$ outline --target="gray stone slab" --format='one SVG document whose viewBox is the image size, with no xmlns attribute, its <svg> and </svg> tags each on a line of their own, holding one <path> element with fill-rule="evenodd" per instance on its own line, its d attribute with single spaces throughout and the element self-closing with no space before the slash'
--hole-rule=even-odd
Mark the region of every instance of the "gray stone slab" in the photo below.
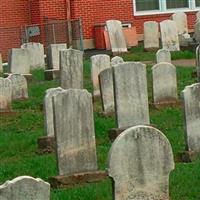
<svg viewBox="0 0 200 200">
<path fill-rule="evenodd" d="M 59 53 L 60 50 L 67 49 L 67 45 L 65 44 L 50 44 L 48 47 L 47 52 L 48 50 L 47 55 L 47 65 L 48 69 L 57 69 L 59 70 L 60 68 Z"/>
<path fill-rule="evenodd" d="M 54 131 L 54 124 L 53 107 L 53 96 L 57 94 L 61 91 L 63 91 L 63 89 L 59 87 L 57 88 L 51 88 L 47 90 L 46 89 L 44 100 L 44 113 L 45 129 L 45 135 L 50 137 L 54 137 L 55 136 Z"/>
<path fill-rule="evenodd" d="M 160 28 L 161 36 L 162 48 L 171 51 L 178 51 L 180 50 L 179 41 L 178 32 L 177 27 L 175 22 L 171 20 L 165 20 L 161 22 L 160 23 Z"/>
<path fill-rule="evenodd" d="M 120 21 L 116 20 L 109 20 L 105 22 L 107 23 L 106 24 L 110 41 L 111 47 L 112 52 L 115 53 L 120 53 L 127 52 L 127 47 L 126 42 L 122 29 L 122 23 Z"/>
<path fill-rule="evenodd" d="M 152 127 L 146 126 L 136 126 L 128 129 L 121 134 L 113 143 L 109 153 L 108 162 L 108 173 L 110 177 L 112 177 L 114 183 L 113 184 L 114 200 L 169 200 L 169 176 L 170 172 L 174 169 L 174 165 L 173 154 L 171 146 L 168 140 L 164 134 L 160 131 Z"/>
<path fill-rule="evenodd" d="M 118 64 L 123 63 L 124 63 L 124 61 L 122 57 L 116 56 L 112 58 L 111 61 L 111 67 L 112 67 Z"/>
<path fill-rule="evenodd" d="M 153 95 L 154 103 L 171 102 L 176 101 L 178 100 L 177 89 L 177 88 L 176 67 L 170 63 L 163 62 L 157 64 L 152 67 L 153 86 Z"/>
<path fill-rule="evenodd" d="M 11 80 L 10 80 L 7 78 L 1 78 L 0 76 L 0 112 L 4 112 L 11 111 L 11 107 L 12 95 L 12 84 Z"/>
<path fill-rule="evenodd" d="M 186 86 L 184 90 L 182 92 L 183 107 L 184 113 L 185 136 L 186 148 L 187 151 L 191 151 L 195 153 L 200 153 L 200 133 L 199 135 L 200 124 L 200 84 L 198 83 L 187 86 Z"/>
<path fill-rule="evenodd" d="M 29 56 L 30 68 L 32 69 L 43 68 L 44 70 L 45 66 L 44 52 L 44 48 L 43 44 L 39 43 L 34 43 L 30 42 L 32 43 L 25 43 L 22 45 L 21 46 L 22 49 L 28 49 L 29 51 Z"/>
<path fill-rule="evenodd" d="M 0 74 L 3 73 L 3 66 L 1 53 L 0 55 Z"/>
<path fill-rule="evenodd" d="M 54 105 L 54 120 L 56 140 L 56 150 L 58 171 L 59 175 L 67 175 L 84 172 L 93 171 L 97 170 L 96 144 L 95 143 L 95 132 L 94 128 L 93 111 L 92 98 L 91 94 L 86 91 L 88 90 L 72 89 L 67 90 L 59 93 L 53 97 Z"/>
<path fill-rule="evenodd" d="M 110 56 L 102 54 L 101 55 L 97 55 L 93 56 L 90 58 L 91 62 L 91 78 L 93 86 L 93 96 L 100 96 L 99 81 L 98 76 L 100 72 L 107 68 L 110 68 Z"/>
<path fill-rule="evenodd" d="M 101 97 L 103 110 L 105 114 L 114 113 L 114 102 L 113 85 L 113 77 L 112 68 L 108 68 L 100 72 L 99 77 L 100 89 L 101 93 Z"/>
<path fill-rule="evenodd" d="M 60 53 L 60 84 L 63 89 L 71 89 L 69 88 L 78 89 L 82 89 L 83 87 L 83 52 L 78 50 L 71 49 L 67 49 L 65 50 L 61 50 Z"/>
<path fill-rule="evenodd" d="M 11 80 L 12 84 L 12 98 L 13 100 L 22 99 L 27 99 L 28 97 L 28 90 L 27 81 L 25 77 L 23 75 L 19 74 L 10 74 L 7 78 Z"/>
<path fill-rule="evenodd" d="M 193 35 L 194 39 L 198 42 L 196 43 L 200 43 L 200 20 L 199 20 L 195 23 L 194 28 L 194 37 Z"/>
<path fill-rule="evenodd" d="M 188 33 L 188 29 L 187 16 L 184 12 L 179 12 L 181 11 L 174 13 L 171 17 L 174 22 L 176 23 L 178 34 L 183 34 Z"/>
<path fill-rule="evenodd" d="M 29 50 L 27 49 L 14 48 L 10 50 L 8 59 L 8 63 L 9 73 L 18 74 L 30 74 L 30 65 L 29 54 Z"/>
<path fill-rule="evenodd" d="M 197 81 L 200 82 L 200 46 L 199 44 L 196 48 L 196 63 L 197 77 Z"/>
<path fill-rule="evenodd" d="M 144 46 L 145 50 L 152 50 L 159 49 L 159 30 L 158 23 L 154 21 L 149 21 L 144 23 Z"/>
<path fill-rule="evenodd" d="M 127 127 L 140 124 L 149 124 L 149 112 L 148 99 L 147 86 L 146 69 L 146 65 L 139 62 L 127 62 L 122 64 L 118 64 L 115 68 L 113 66 L 114 88 L 115 109 L 117 126 L 119 128 L 123 127 Z"/>
<path fill-rule="evenodd" d="M 4 184 L 0 186 L 0 199 L 3 200 L 50 200 L 50 184 L 38 178 L 36 179 L 33 178 L 28 176 L 21 176 L 9 181 L 5 182 Z"/>
<path fill-rule="evenodd" d="M 156 61 L 157 63 L 164 62 L 171 63 L 171 54 L 169 50 L 163 49 L 159 49 L 156 54 Z"/>
</svg>

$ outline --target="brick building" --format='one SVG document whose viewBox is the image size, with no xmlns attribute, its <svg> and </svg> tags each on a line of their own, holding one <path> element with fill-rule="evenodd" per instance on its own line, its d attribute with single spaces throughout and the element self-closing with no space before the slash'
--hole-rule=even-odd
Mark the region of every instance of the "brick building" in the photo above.
<svg viewBox="0 0 200 200">
<path fill-rule="evenodd" d="M 200 4 L 200 0 L 0 0 L 1 11 L 0 14 L 0 52 L 2 52 L 5 60 L 8 49 L 15 47 L 20 47 L 21 27 L 30 24 L 39 24 L 44 23 L 44 17 L 59 19 L 65 19 L 69 18 L 73 19 L 82 18 L 84 45 L 85 48 L 94 48 L 94 28 L 95 24 L 105 23 L 106 20 L 111 19 L 117 19 L 123 22 L 129 22 L 135 26 L 138 34 L 143 34 L 143 22 L 150 20 L 154 20 L 159 22 L 170 17 L 172 13 L 178 10 L 181 10 L 187 13 L 188 19 L 188 25 L 190 29 L 193 29 L 195 18 L 195 14 Z"/>
</svg>

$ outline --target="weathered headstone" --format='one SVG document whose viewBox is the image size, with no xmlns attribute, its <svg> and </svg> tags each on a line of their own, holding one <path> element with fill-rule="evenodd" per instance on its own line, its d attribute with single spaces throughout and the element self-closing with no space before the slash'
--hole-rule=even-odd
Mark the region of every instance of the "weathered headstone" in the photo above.
<svg viewBox="0 0 200 200">
<path fill-rule="evenodd" d="M 118 64 L 117 66 L 113 67 L 114 91 L 115 107 L 116 119 L 118 128 L 131 126 L 141 124 L 150 124 L 149 117 L 149 112 L 148 99 L 147 86 L 146 69 L 146 65 L 139 62 L 127 62 L 122 64 Z"/>
<path fill-rule="evenodd" d="M 200 82 L 200 45 L 198 45 L 196 49 L 196 65 L 197 77 L 197 81 Z"/>
<path fill-rule="evenodd" d="M 196 43 L 200 43 L 200 20 L 199 20 L 195 23 L 194 28 L 194 39 L 198 42 Z"/>
<path fill-rule="evenodd" d="M 0 112 L 7 112 L 11 111 L 11 107 L 12 95 L 12 84 L 11 80 L 10 80 L 7 78 L 1 78 L 0 76 Z"/>
<path fill-rule="evenodd" d="M 177 84 L 176 71 L 176 67 L 170 63 L 162 62 L 157 64 L 152 67 L 153 87 L 153 94 L 154 104 L 160 106 L 158 105 L 176 104 L 178 99 L 177 92 Z"/>
<path fill-rule="evenodd" d="M 145 50 L 149 51 L 154 50 L 160 49 L 159 48 L 159 36 L 158 23 L 154 21 L 149 21 L 144 23 L 144 46 Z"/>
<path fill-rule="evenodd" d="M 1 53 L 0 55 L 0 74 L 3 73 L 3 66 Z"/>
<path fill-rule="evenodd" d="M 171 63 L 171 54 L 169 50 L 163 49 L 159 49 L 156 54 L 156 61 L 157 63 L 164 62 Z"/>
<path fill-rule="evenodd" d="M 93 111 L 92 98 L 91 94 L 86 91 L 88 90 L 72 89 L 67 90 L 59 93 L 53 97 L 54 107 L 54 121 L 56 140 L 56 150 L 58 171 L 59 175 L 67 175 L 84 172 L 93 171 L 97 170 L 96 146 L 95 141 L 95 136 L 93 116 Z"/>
<path fill-rule="evenodd" d="M 82 89 L 83 87 L 83 54 L 81 51 L 72 49 L 69 49 L 65 50 L 61 50 L 60 53 L 60 77 L 61 87 L 64 89 L 68 89 L 72 88 L 77 89 Z"/>
<path fill-rule="evenodd" d="M 186 86 L 184 90 L 182 92 L 183 103 L 184 115 L 185 129 L 186 151 L 188 151 L 194 154 L 196 154 L 200 155 L 200 136 L 199 132 L 200 124 L 200 83 L 196 83 L 189 86 Z"/>
<path fill-rule="evenodd" d="M 170 20 L 165 20 L 161 22 L 160 23 L 161 38 L 162 44 L 163 49 L 166 49 L 170 51 L 178 51 L 180 50 L 179 41 L 178 33 L 177 29 L 176 24 L 174 21 Z"/>
<path fill-rule="evenodd" d="M 196 14 L 196 21 L 198 21 L 200 17 L 200 12 L 199 10 Z"/>
<path fill-rule="evenodd" d="M 27 99 L 28 97 L 28 90 L 27 81 L 25 77 L 23 75 L 19 74 L 10 74 L 8 77 L 8 79 L 10 79 L 12 83 L 12 98 L 13 100 L 22 99 Z"/>
<path fill-rule="evenodd" d="M 39 43 L 25 43 L 20 47 L 23 49 L 27 49 L 29 50 L 29 54 L 30 68 L 32 69 L 43 68 L 44 70 L 45 66 L 44 53 L 44 48 L 43 44 Z"/>
<path fill-rule="evenodd" d="M 112 68 L 108 68 L 100 72 L 99 77 L 100 88 L 101 94 L 102 105 L 104 113 L 107 114 L 114 113 L 114 102 L 113 85 L 113 77 Z"/>
<path fill-rule="evenodd" d="M 44 100 L 44 105 L 45 121 L 44 119 L 45 123 L 45 135 L 48 136 L 53 137 L 55 136 L 54 131 L 54 126 L 53 119 L 54 121 L 53 112 L 53 96 L 57 95 L 60 92 L 64 90 L 60 87 L 56 88 L 51 88 L 47 90 L 46 89 Z"/>
<path fill-rule="evenodd" d="M 47 55 L 47 59 L 48 69 L 55 69 L 59 70 L 60 68 L 59 52 L 59 51 L 67 48 L 67 45 L 65 44 L 50 44 L 48 47 L 47 51 L 48 51 Z"/>
<path fill-rule="evenodd" d="M 126 42 L 122 29 L 122 23 L 120 21 L 116 20 L 109 20 L 105 22 L 107 23 L 106 24 L 110 41 L 111 47 L 112 52 L 115 54 L 120 53 L 127 52 L 127 47 Z"/>
<path fill-rule="evenodd" d="M 9 73 L 18 74 L 29 75 L 30 73 L 30 65 L 29 54 L 29 50 L 27 49 L 13 48 L 15 49 L 11 49 L 9 53 L 8 65 L 9 69 Z"/>
<path fill-rule="evenodd" d="M 128 129 L 121 134 L 113 143 L 109 153 L 108 164 L 108 172 L 109 176 L 113 179 L 113 192 L 114 200 L 169 200 L 169 176 L 170 172 L 174 169 L 174 162 L 172 149 L 170 144 L 168 140 L 164 134 L 157 129 L 147 126 L 136 126 Z"/>
<path fill-rule="evenodd" d="M 36 179 L 33 178 L 28 176 L 21 176 L 9 181 L 6 182 L 2 185 L 0 185 L 0 199 L 3 200 L 50 200 L 50 184 L 38 178 Z"/>
<path fill-rule="evenodd" d="M 110 57 L 107 55 L 95 55 L 90 58 L 91 60 L 91 78 L 93 86 L 93 96 L 100 96 L 99 82 L 98 77 L 99 73 L 103 70 L 107 68 L 110 68 Z"/>
<path fill-rule="evenodd" d="M 122 57 L 116 56 L 112 58 L 111 61 L 111 67 L 112 67 L 118 64 L 123 63 L 124 63 L 124 61 Z"/>
</svg>

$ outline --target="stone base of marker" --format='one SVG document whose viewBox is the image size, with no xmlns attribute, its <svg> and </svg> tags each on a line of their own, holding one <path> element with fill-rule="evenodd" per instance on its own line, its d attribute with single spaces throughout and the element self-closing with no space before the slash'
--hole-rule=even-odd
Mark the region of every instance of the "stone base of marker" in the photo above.
<svg viewBox="0 0 200 200">
<path fill-rule="evenodd" d="M 31 82 L 33 78 L 32 74 L 20 74 L 23 75 L 26 79 L 29 84 Z M 6 78 L 12 73 L 5 73 L 4 72 L 3 77 Z"/>
<path fill-rule="evenodd" d="M 176 161 L 179 162 L 186 162 L 186 163 L 195 161 L 199 156 L 200 158 L 200 153 L 198 153 L 191 151 L 186 151 L 184 152 L 178 153 L 176 157 Z"/>
<path fill-rule="evenodd" d="M 160 109 L 167 106 L 171 106 L 176 107 L 180 106 L 181 102 L 178 100 L 165 100 L 155 103 L 152 104 L 154 108 L 155 107 L 156 109 Z"/>
<path fill-rule="evenodd" d="M 38 145 L 38 153 L 44 154 L 45 153 L 51 153 L 55 151 L 55 137 L 44 136 L 37 139 L 39 140 L 37 141 Z"/>
<path fill-rule="evenodd" d="M 58 69 L 51 69 L 49 70 L 45 70 L 44 74 L 45 76 L 45 80 L 56 80 L 60 79 L 60 70 Z"/>
<path fill-rule="evenodd" d="M 91 172 L 79 173 L 71 175 L 67 175 L 51 177 L 50 176 L 49 181 L 50 183 L 52 188 L 69 188 L 78 185 L 82 185 L 82 184 L 98 182 L 105 180 L 108 176 L 106 172 L 104 171 L 95 171 Z"/>
</svg>

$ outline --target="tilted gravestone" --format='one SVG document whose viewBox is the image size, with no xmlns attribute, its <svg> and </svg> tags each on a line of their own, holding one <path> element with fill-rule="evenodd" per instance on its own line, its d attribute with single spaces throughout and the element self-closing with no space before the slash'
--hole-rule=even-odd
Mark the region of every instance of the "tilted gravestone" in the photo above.
<svg viewBox="0 0 200 200">
<path fill-rule="evenodd" d="M 10 80 L 7 78 L 1 78 L 0 76 L 0 112 L 7 112 L 11 111 L 11 107 L 12 95 L 12 84 L 11 80 Z"/>
<path fill-rule="evenodd" d="M 8 79 L 10 79 L 12 83 L 12 98 L 13 100 L 22 99 L 27 99 L 28 97 L 28 90 L 27 81 L 25 77 L 23 75 L 19 74 L 10 74 L 8 77 Z"/>
<path fill-rule="evenodd" d="M 111 61 L 111 67 L 112 67 L 118 64 L 123 63 L 124 63 L 124 61 L 122 57 L 116 56 L 112 58 Z"/>
<path fill-rule="evenodd" d="M 164 62 L 171 63 L 171 54 L 169 50 L 163 49 L 159 49 L 156 54 L 156 61 L 157 63 Z"/>
<path fill-rule="evenodd" d="M 160 23 L 160 30 L 161 34 L 162 48 L 171 51 L 178 51 L 180 50 L 179 41 L 178 32 L 175 21 L 170 20 L 165 20 L 161 22 Z"/>
<path fill-rule="evenodd" d="M 3 66 L 1 53 L 0 55 L 0 74 L 3 73 Z"/>
<path fill-rule="evenodd" d="M 159 49 L 159 32 L 158 23 L 154 21 L 149 21 L 144 23 L 144 49 L 148 51 L 155 50 Z"/>
<path fill-rule="evenodd" d="M 54 107 L 54 122 L 56 141 L 56 152 L 58 171 L 59 175 L 70 175 L 75 173 L 79 173 L 98 170 L 97 169 L 96 146 L 95 141 L 95 133 L 94 128 L 93 113 L 92 98 L 91 94 L 86 91 L 88 90 L 73 89 L 69 89 L 59 93 L 53 97 Z"/>
<path fill-rule="evenodd" d="M 177 90 L 177 84 L 176 71 L 176 67 L 170 63 L 162 62 L 157 64 L 152 67 L 153 87 L 153 97 L 155 106 L 168 105 L 172 104 L 176 104 L 178 99 Z"/>
<path fill-rule="evenodd" d="M 100 72 L 99 76 L 100 90 L 103 110 L 105 115 L 106 114 L 114 113 L 114 102 L 113 85 L 113 77 L 112 68 L 108 68 Z"/>
<path fill-rule="evenodd" d="M 146 69 L 146 65 L 139 62 L 127 62 L 123 64 L 119 64 L 113 68 L 113 75 L 114 83 L 113 85 L 114 89 L 115 109 L 117 125 L 118 128 L 131 126 L 141 124 L 150 124 L 149 117 L 149 112 L 148 99 L 147 86 Z"/>
<path fill-rule="evenodd" d="M 9 73 L 18 74 L 29 75 L 30 73 L 30 65 L 29 54 L 29 50 L 27 49 L 14 48 L 10 50 L 9 55 L 8 61 Z"/>
<path fill-rule="evenodd" d="M 20 47 L 23 49 L 27 49 L 29 50 L 29 54 L 30 68 L 32 69 L 43 68 L 44 70 L 45 66 L 44 53 L 44 48 L 43 44 L 39 43 L 25 43 Z"/>
<path fill-rule="evenodd" d="M 182 92 L 183 108 L 184 112 L 185 135 L 186 149 L 186 151 L 190 152 L 191 156 L 193 154 L 200 155 L 200 136 L 199 132 L 200 124 L 200 83 L 196 83 L 189 86 L 186 86 L 184 90 Z"/>
<path fill-rule="evenodd" d="M 35 179 L 31 177 L 27 176 L 21 176 L 9 181 L 6 182 L 2 185 L 0 185 L 0 199 L 3 200 L 50 200 L 50 184 L 38 178 L 39 179 Z"/>
<path fill-rule="evenodd" d="M 93 56 L 89 59 L 91 59 L 91 78 L 93 86 L 93 96 L 100 96 L 99 81 L 98 76 L 101 71 L 107 68 L 110 68 L 110 56 L 102 54 L 103 55 L 97 55 Z"/>
<path fill-rule="evenodd" d="M 60 53 L 60 84 L 63 89 L 67 89 L 71 88 L 78 89 L 82 89 L 83 87 L 83 52 L 82 52 L 78 50 L 70 49 L 66 49 L 68 50 L 61 50 Z"/>
<path fill-rule="evenodd" d="M 198 45 L 196 49 L 196 65 L 197 77 L 197 81 L 200 82 L 200 45 Z"/>
<path fill-rule="evenodd" d="M 108 20 L 107 22 L 106 20 L 106 25 L 108 32 L 109 37 L 111 46 L 111 49 L 114 54 L 120 53 L 127 52 L 127 47 L 126 42 L 122 29 L 122 23 L 120 21 L 116 20 Z"/>
<path fill-rule="evenodd" d="M 113 143 L 109 153 L 108 162 L 108 172 L 109 176 L 113 179 L 113 192 L 114 200 L 162 200 L 169 200 L 169 176 L 170 172 L 174 169 L 174 165 L 173 154 L 171 146 L 168 140 L 164 134 L 159 130 L 149 126 L 144 126 L 140 125 L 140 126 L 131 127 L 123 132 Z"/>
</svg>

